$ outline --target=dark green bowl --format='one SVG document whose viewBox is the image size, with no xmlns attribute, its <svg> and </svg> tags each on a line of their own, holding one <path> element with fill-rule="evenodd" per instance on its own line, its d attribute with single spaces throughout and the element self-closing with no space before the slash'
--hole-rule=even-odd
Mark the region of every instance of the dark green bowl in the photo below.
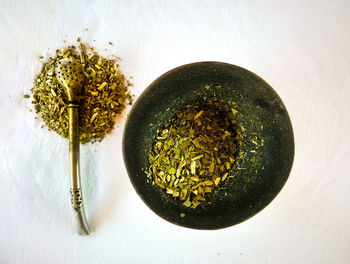
<svg viewBox="0 0 350 264">
<path fill-rule="evenodd" d="M 168 221 L 185 227 L 201 229 L 215 229 L 227 227 L 241 222 L 255 215 L 272 201 L 282 188 L 287 180 L 292 166 L 294 155 L 294 142 L 292 126 L 286 109 L 282 101 L 275 91 L 262 79 L 250 71 L 234 65 L 218 62 L 199 62 L 178 67 L 164 74 L 153 82 L 142 94 L 135 103 L 128 117 L 123 136 L 123 152 L 125 164 L 131 181 L 137 193 L 148 206 L 157 214 Z M 225 181 L 220 189 L 209 198 L 210 204 L 194 209 L 185 207 L 182 202 L 166 194 L 157 185 L 153 185 L 148 181 L 144 171 L 148 169 L 148 156 L 156 131 L 171 117 L 187 105 L 197 101 L 216 98 L 224 105 L 231 107 L 229 101 L 235 102 L 235 117 L 244 134 L 240 151 L 242 155 L 238 159 L 230 174 L 232 176 Z M 181 217 L 182 212 L 185 216 Z"/>
</svg>

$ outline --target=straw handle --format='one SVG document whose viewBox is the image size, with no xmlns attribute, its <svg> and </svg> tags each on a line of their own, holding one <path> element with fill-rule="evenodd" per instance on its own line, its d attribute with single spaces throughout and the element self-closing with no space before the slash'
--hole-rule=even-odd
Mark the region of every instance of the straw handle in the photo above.
<svg viewBox="0 0 350 264">
<path fill-rule="evenodd" d="M 74 103 L 69 103 L 68 109 L 69 113 L 69 147 L 70 163 L 71 185 L 71 202 L 77 218 L 78 226 L 78 233 L 82 235 L 88 235 L 90 232 L 86 218 L 85 213 L 83 202 L 82 192 L 81 187 L 80 168 L 79 149 L 79 118 L 78 109 L 79 105 Z"/>
</svg>

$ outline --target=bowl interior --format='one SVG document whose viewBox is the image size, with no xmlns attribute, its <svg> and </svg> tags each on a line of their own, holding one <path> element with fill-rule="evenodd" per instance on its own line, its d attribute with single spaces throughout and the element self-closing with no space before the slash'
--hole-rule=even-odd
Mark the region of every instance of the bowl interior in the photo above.
<svg viewBox="0 0 350 264">
<path fill-rule="evenodd" d="M 199 62 L 178 67 L 166 73 L 154 81 L 137 100 L 130 113 L 125 127 L 123 141 L 123 152 L 125 164 L 131 181 L 135 189 L 144 202 L 156 213 L 163 218 L 173 223 L 187 227 L 201 229 L 214 229 L 226 227 L 239 223 L 254 215 L 268 205 L 283 187 L 291 170 L 294 156 L 294 141 L 291 123 L 286 109 L 282 101 L 273 89 L 261 78 L 247 70 L 240 67 L 229 64 L 217 62 Z M 210 204 L 194 209 L 185 207 L 181 201 L 167 194 L 156 185 L 152 185 L 145 173 L 148 168 L 148 154 L 151 148 L 157 130 L 175 114 L 191 103 L 208 99 L 217 99 L 223 105 L 233 109 L 234 114 L 243 135 L 239 158 L 230 173 L 230 177 L 222 183 L 221 187 L 210 199 Z"/>
</svg>

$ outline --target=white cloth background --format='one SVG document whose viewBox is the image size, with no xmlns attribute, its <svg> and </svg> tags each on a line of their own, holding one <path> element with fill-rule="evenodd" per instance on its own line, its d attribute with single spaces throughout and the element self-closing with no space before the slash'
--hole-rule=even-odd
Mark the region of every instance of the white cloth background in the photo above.
<svg viewBox="0 0 350 264">
<path fill-rule="evenodd" d="M 160 1 L 156 0 L 132 1 L 71 1 L 2 0 L 0 4 L 0 240 L 0 263 L 292 263 L 350 263 L 350 88 L 350 0 L 273 1 L 266 0 L 240 1 Z M 251 70 L 270 83 L 283 100 L 289 112 L 294 129 L 296 146 L 294 165 L 289 180 L 277 198 L 258 215 L 239 225 L 216 231 L 200 231 L 183 228 L 166 222 L 150 211 L 133 190 L 124 167 L 121 150 L 122 133 L 126 115 L 113 132 L 101 144 L 82 146 L 81 161 L 87 214 L 93 233 L 87 237 L 78 236 L 70 203 L 68 165 L 68 142 L 52 132 L 40 128 L 41 124 L 29 110 L 32 106 L 29 99 L 22 98 L 31 88 L 34 76 L 40 69 L 39 54 L 53 54 L 55 49 L 65 44 L 73 44 L 78 36 L 95 46 L 103 55 L 115 54 L 123 59 L 119 65 L 127 76 L 132 75 L 136 97 L 157 77 L 176 66 L 197 61 L 214 60 L 235 64 Z"/>
</svg>

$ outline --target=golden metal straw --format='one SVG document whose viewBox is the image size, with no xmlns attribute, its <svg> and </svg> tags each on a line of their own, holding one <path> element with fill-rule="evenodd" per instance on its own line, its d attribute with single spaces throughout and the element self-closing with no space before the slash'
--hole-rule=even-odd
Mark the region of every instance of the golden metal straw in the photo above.
<svg viewBox="0 0 350 264">
<path fill-rule="evenodd" d="M 84 75 L 81 64 L 77 61 L 71 58 L 66 58 L 61 60 L 56 64 L 55 71 L 56 77 L 60 84 L 63 86 L 68 98 L 69 124 L 69 143 L 70 163 L 71 185 L 71 202 L 77 218 L 79 235 L 88 235 L 90 232 L 86 218 L 85 213 L 82 194 L 80 172 L 79 149 L 79 114 L 78 110 L 79 106 L 81 89 L 84 82 Z"/>
</svg>

